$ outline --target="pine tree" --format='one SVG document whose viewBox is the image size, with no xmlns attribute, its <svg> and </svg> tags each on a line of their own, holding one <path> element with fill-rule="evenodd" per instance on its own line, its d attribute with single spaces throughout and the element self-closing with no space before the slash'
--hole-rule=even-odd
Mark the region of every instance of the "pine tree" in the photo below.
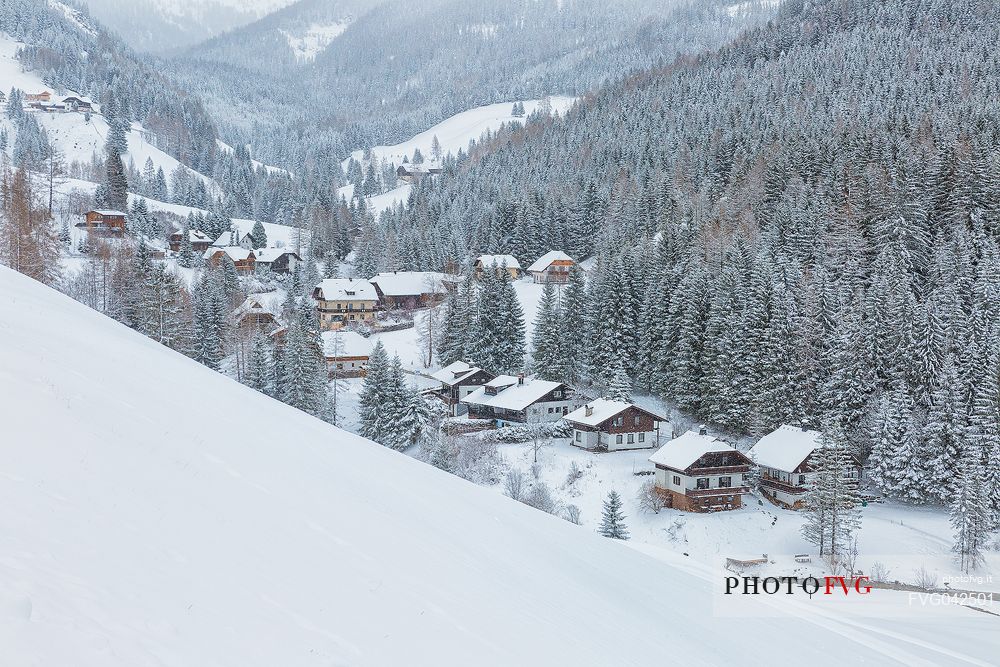
<svg viewBox="0 0 1000 667">
<path fill-rule="evenodd" d="M 585 276 L 577 264 L 571 268 L 567 284 L 563 291 L 563 295 L 559 331 L 565 375 L 564 380 L 572 385 L 580 383 L 585 375 L 585 366 L 588 355 L 586 316 L 587 297 Z"/>
<path fill-rule="evenodd" d="M 983 484 L 984 470 L 978 462 L 981 454 L 977 451 L 971 451 L 959 462 L 959 470 L 954 486 L 954 494 L 950 510 L 950 521 L 954 530 L 955 542 L 952 550 L 957 554 L 960 567 L 966 573 L 981 566 L 984 561 L 983 550 L 992 525 L 992 517 L 990 505 Z"/>
<path fill-rule="evenodd" d="M 564 354 L 561 348 L 561 315 L 554 286 L 550 282 L 544 286 L 534 326 L 532 341 L 532 371 L 538 379 L 550 381 L 564 381 L 566 375 Z"/>
<path fill-rule="evenodd" d="M 358 415 L 359 419 L 359 433 L 366 438 L 380 442 L 387 425 L 387 415 L 386 404 L 389 399 L 389 393 L 388 389 L 392 378 L 389 357 L 381 341 L 377 341 L 369 357 L 359 399 Z"/>
<path fill-rule="evenodd" d="M 845 475 L 854 465 L 845 443 L 843 430 L 831 424 L 826 427 L 821 439 L 821 446 L 815 450 L 812 457 L 813 477 L 804 499 L 805 521 L 802 528 L 803 538 L 818 547 L 820 556 L 827 556 L 834 559 L 845 554 L 853 535 L 860 526 L 861 520 L 859 507 L 860 503 L 856 480 Z"/>
<path fill-rule="evenodd" d="M 617 491 L 611 490 L 603 504 L 603 511 L 602 522 L 598 531 L 602 536 L 614 539 L 629 540 L 629 533 L 625 521 L 625 516 L 623 512 L 623 503 Z"/>
<path fill-rule="evenodd" d="M 274 396 L 274 353 L 273 346 L 268 338 L 258 331 L 252 335 L 250 343 L 250 353 L 247 360 L 247 367 L 242 379 L 244 384 L 260 392 L 270 396 Z"/>
<path fill-rule="evenodd" d="M 612 361 L 608 368 L 606 375 L 603 381 L 604 389 L 604 396 L 611 400 L 626 402 L 631 402 L 632 382 L 628 375 L 625 364 L 617 355 Z"/>
<path fill-rule="evenodd" d="M 250 234 L 252 249 L 256 250 L 262 248 L 266 248 L 268 242 L 266 232 L 261 221 L 256 221 L 254 224 Z"/>
</svg>

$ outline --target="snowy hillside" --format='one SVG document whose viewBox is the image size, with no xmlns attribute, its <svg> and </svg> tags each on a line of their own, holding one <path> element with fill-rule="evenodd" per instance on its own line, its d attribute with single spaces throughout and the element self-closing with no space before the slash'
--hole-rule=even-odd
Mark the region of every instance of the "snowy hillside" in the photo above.
<svg viewBox="0 0 1000 667">
<path fill-rule="evenodd" d="M 478 140 L 486 131 L 495 131 L 501 124 L 523 123 L 525 118 L 512 116 L 513 102 L 493 104 L 474 108 L 458 113 L 405 141 L 391 146 L 375 146 L 371 152 L 373 157 L 398 164 L 402 162 L 404 157 L 411 160 L 414 150 L 418 148 L 425 157 L 430 156 L 433 139 L 437 137 L 444 155 L 457 153 L 459 149 L 467 150 L 470 140 Z M 575 97 L 555 96 L 547 98 L 553 112 L 563 114 L 573 105 Z M 523 101 L 527 117 L 541 106 L 542 100 Z M 355 150 L 350 157 L 360 161 L 364 155 L 364 150 Z"/>
<path fill-rule="evenodd" d="M 251 391 L 6 268 L 0 268 L 0 396 L 6 413 L 0 504 L 14 511 L 0 513 L 0 638 L 8 664 L 141 665 L 239 664 L 244 665 L 525 664 L 644 665 L 668 643 L 672 658 L 721 664 L 738 655 L 749 664 L 764 664 L 774 645 L 760 638 L 780 633 L 784 652 L 813 665 L 870 656 L 873 664 L 922 664 L 898 639 L 870 640 L 858 632 L 807 619 L 741 619 L 721 633 L 711 616 L 709 582 L 567 523 L 496 495 L 318 421 Z M 963 619 L 969 632 L 984 631 L 982 618 Z M 187 406 L 212 406 L 203 410 L 178 409 L 179 396 Z"/>
<path fill-rule="evenodd" d="M 303 30 L 295 32 L 284 30 L 279 31 L 286 37 L 289 46 L 292 50 L 297 61 L 302 62 L 310 62 L 336 38 L 342 34 L 351 23 L 346 20 L 325 24 L 312 24 Z"/>
</svg>

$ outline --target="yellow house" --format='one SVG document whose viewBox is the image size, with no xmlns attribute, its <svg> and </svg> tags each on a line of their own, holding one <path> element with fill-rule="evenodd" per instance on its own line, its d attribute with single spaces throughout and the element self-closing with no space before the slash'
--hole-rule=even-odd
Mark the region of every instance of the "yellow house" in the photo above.
<svg viewBox="0 0 1000 667">
<path fill-rule="evenodd" d="M 335 330 L 354 324 L 373 324 L 378 302 L 378 297 L 374 286 L 369 281 L 345 278 L 325 279 L 314 289 L 313 296 L 319 316 L 321 330 Z"/>
</svg>

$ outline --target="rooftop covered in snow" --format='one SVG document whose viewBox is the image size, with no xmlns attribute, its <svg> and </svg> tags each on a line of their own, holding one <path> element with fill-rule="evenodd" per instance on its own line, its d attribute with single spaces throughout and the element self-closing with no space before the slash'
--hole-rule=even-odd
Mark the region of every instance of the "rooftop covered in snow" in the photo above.
<svg viewBox="0 0 1000 667">
<path fill-rule="evenodd" d="M 555 250 L 548 252 L 540 257 L 527 268 L 528 272 L 541 272 L 548 268 L 553 262 L 560 261 L 573 261 L 569 255 L 562 251 Z"/>
<path fill-rule="evenodd" d="M 497 266 L 495 267 L 505 266 L 508 268 L 521 269 L 520 262 L 512 255 L 480 255 L 475 262 L 479 266 L 486 267 Z"/>
<path fill-rule="evenodd" d="M 425 294 L 443 294 L 446 290 L 443 282 L 452 277 L 445 273 L 426 271 L 399 271 L 379 273 L 369 280 L 386 296 L 394 297 L 419 296 Z"/>
<path fill-rule="evenodd" d="M 525 378 L 520 383 L 518 377 L 507 375 L 500 375 L 462 399 L 462 403 L 481 405 L 517 411 L 522 410 L 543 398 L 552 391 L 562 386 L 564 383 L 529 378 Z M 496 395 L 487 393 L 488 388 L 496 389 Z"/>
<path fill-rule="evenodd" d="M 321 334 L 323 342 L 324 354 L 327 359 L 334 359 L 356 357 L 369 357 L 373 348 L 373 344 L 370 339 L 366 338 L 355 332 L 340 330 L 336 331 L 325 331 Z"/>
<path fill-rule="evenodd" d="M 805 430 L 799 427 L 790 425 L 783 425 L 762 438 L 749 450 L 748 454 L 758 465 L 789 473 L 795 471 L 821 444 L 822 432 L 813 430 Z"/>
<path fill-rule="evenodd" d="M 693 431 L 688 431 L 680 436 L 670 441 L 650 456 L 648 460 L 655 464 L 679 471 L 684 471 L 706 454 L 714 452 L 738 452 L 733 446 L 712 436 Z"/>
<path fill-rule="evenodd" d="M 658 421 L 667 421 L 664 417 L 655 414 L 631 403 L 602 398 L 590 402 L 584 406 L 570 413 L 564 417 L 565 420 L 587 426 L 597 426 L 632 407 L 651 415 Z"/>
<path fill-rule="evenodd" d="M 456 361 L 430 375 L 432 378 L 442 383 L 450 386 L 456 384 L 482 370 L 463 361 Z"/>
<path fill-rule="evenodd" d="M 370 281 L 350 278 L 334 278 L 321 280 L 314 291 L 314 298 L 328 301 L 341 299 L 345 301 L 358 300 L 366 300 L 377 301 L 378 297 L 374 286 Z"/>
</svg>

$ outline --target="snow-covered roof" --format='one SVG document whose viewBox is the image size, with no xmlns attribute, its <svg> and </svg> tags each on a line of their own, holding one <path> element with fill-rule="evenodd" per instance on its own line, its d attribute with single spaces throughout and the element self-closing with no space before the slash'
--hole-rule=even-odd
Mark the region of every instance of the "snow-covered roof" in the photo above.
<svg viewBox="0 0 1000 667">
<path fill-rule="evenodd" d="M 821 444 L 820 440 L 822 433 L 814 430 L 804 430 L 797 426 L 783 425 L 766 435 L 750 449 L 749 455 L 758 465 L 786 472 L 792 472 L 802 464 Z"/>
<path fill-rule="evenodd" d="M 89 97 L 76 95 L 70 95 L 62 98 L 62 102 L 67 102 L 71 100 L 75 100 L 81 103 L 88 104 L 93 104 L 92 100 Z"/>
<path fill-rule="evenodd" d="M 665 419 L 631 403 L 602 398 L 595 400 L 563 417 L 568 421 L 590 426 L 597 426 L 631 407 L 635 407 L 640 410 L 653 415 L 658 421 L 665 421 Z"/>
<path fill-rule="evenodd" d="M 284 248 L 269 247 L 265 248 L 261 248 L 254 251 L 258 262 L 267 263 L 271 263 L 285 254 L 292 254 L 298 257 L 298 255 L 292 248 Z"/>
<path fill-rule="evenodd" d="M 261 222 L 267 238 L 267 243 L 269 247 L 294 249 L 299 246 L 306 247 L 309 241 L 309 231 L 275 223 Z M 230 221 L 232 230 L 236 232 L 235 236 L 238 241 L 251 233 L 253 228 L 257 221 L 245 219 L 234 219 Z M 217 238 L 214 245 L 219 246 L 227 246 L 230 242 L 230 231 L 226 231 Z"/>
<path fill-rule="evenodd" d="M 735 447 L 710 435 L 703 435 L 695 431 L 688 431 L 682 435 L 670 441 L 654 453 L 648 460 L 652 463 L 680 471 L 686 469 L 707 453 L 716 452 L 736 452 Z"/>
<path fill-rule="evenodd" d="M 364 280 L 345 278 L 337 278 L 321 280 L 316 289 L 323 300 L 366 300 L 377 301 L 378 297 L 375 289 L 371 282 Z"/>
<path fill-rule="evenodd" d="M 325 358 L 364 357 L 370 356 L 373 346 L 371 340 L 351 331 L 326 331 L 321 334 L 323 342 Z"/>
<path fill-rule="evenodd" d="M 517 259 L 511 255 L 482 255 L 476 259 L 476 263 L 484 267 L 494 266 L 498 267 L 504 265 L 508 268 L 522 269 Z"/>
<path fill-rule="evenodd" d="M 440 294 L 446 291 L 443 283 L 449 276 L 445 273 L 425 271 L 399 271 L 395 272 L 381 273 L 370 279 L 371 283 L 377 285 L 384 295 L 392 297 L 417 296 L 430 293 Z"/>
<path fill-rule="evenodd" d="M 203 255 L 204 260 L 212 257 L 217 253 L 222 252 L 226 253 L 234 262 L 248 259 L 251 255 L 256 256 L 253 252 L 240 246 L 230 246 L 222 247 L 212 246 L 207 249 Z"/>
<path fill-rule="evenodd" d="M 468 364 L 462 361 L 457 361 L 430 375 L 432 378 L 442 383 L 450 386 L 458 383 L 482 369 Z"/>
<path fill-rule="evenodd" d="M 276 290 L 271 292 L 251 294 L 246 298 L 244 302 L 233 311 L 233 315 L 234 319 L 239 320 L 244 315 L 248 313 L 267 313 L 275 317 L 275 319 L 280 320 L 280 315 L 287 293 L 283 290 Z"/>
<path fill-rule="evenodd" d="M 119 210 L 107 209 L 96 209 L 90 212 L 94 212 L 103 216 L 127 216 L 127 213 Z"/>
<path fill-rule="evenodd" d="M 530 378 L 525 378 L 523 384 L 519 384 L 517 377 L 502 374 L 482 387 L 477 389 L 461 400 L 464 403 L 468 403 L 512 410 L 523 410 L 563 384 L 559 382 L 547 381 Z M 486 393 L 486 387 L 494 387 L 499 388 L 495 396 Z"/>
<path fill-rule="evenodd" d="M 530 272 L 538 272 L 543 271 L 556 261 L 573 261 L 571 257 L 564 252 L 556 250 L 557 251 L 550 251 L 539 258 L 529 266 L 527 270 Z"/>
<path fill-rule="evenodd" d="M 194 242 L 203 241 L 211 241 L 210 237 L 202 231 L 194 229 L 189 229 L 189 237 L 190 241 Z"/>
</svg>

